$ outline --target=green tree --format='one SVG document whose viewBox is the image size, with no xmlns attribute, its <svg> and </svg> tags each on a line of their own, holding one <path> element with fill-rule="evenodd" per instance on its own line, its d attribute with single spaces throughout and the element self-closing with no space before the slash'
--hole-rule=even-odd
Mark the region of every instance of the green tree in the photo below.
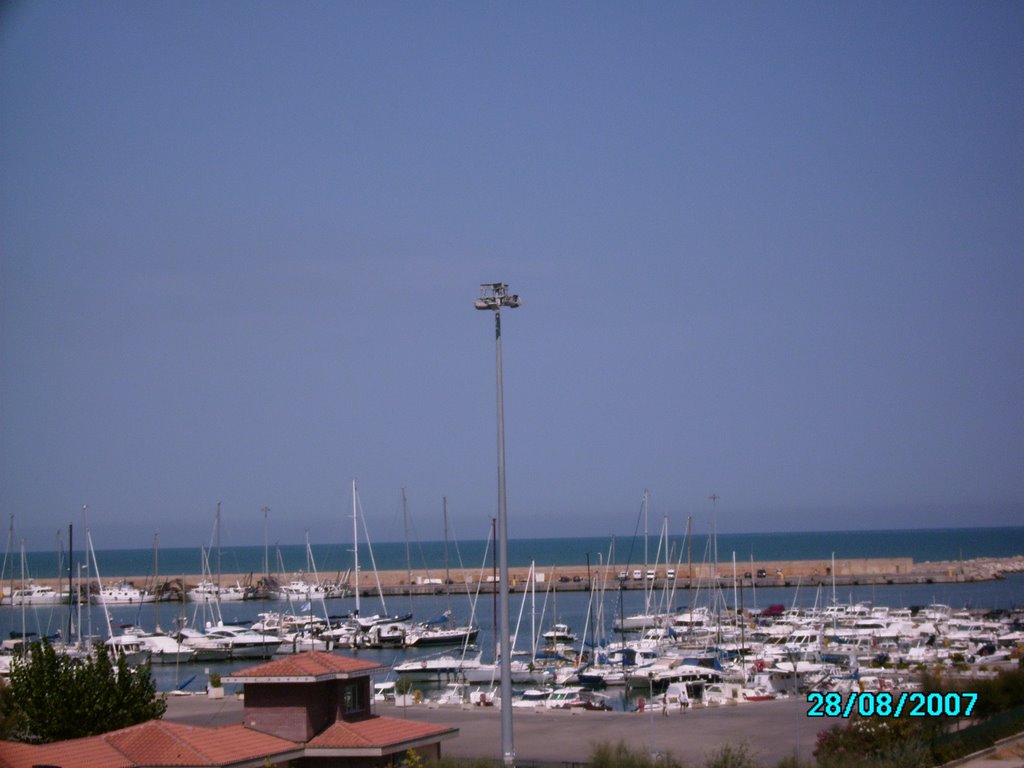
<svg viewBox="0 0 1024 768">
<path fill-rule="evenodd" d="M 113 662 L 104 646 L 98 646 L 91 657 L 80 659 L 57 653 L 51 645 L 37 642 L 32 645 L 28 656 L 13 660 L 10 675 L 10 695 L 6 701 L 0 700 L 4 718 L 16 723 L 14 739 L 32 742 L 49 742 L 94 735 L 161 717 L 166 710 L 166 701 L 157 695 L 148 664 L 132 669 L 121 655 Z"/>
<path fill-rule="evenodd" d="M 12 738 L 19 728 L 18 724 L 21 717 L 13 704 L 13 694 L 9 684 L 0 679 L 0 739 L 8 739 Z"/>
</svg>

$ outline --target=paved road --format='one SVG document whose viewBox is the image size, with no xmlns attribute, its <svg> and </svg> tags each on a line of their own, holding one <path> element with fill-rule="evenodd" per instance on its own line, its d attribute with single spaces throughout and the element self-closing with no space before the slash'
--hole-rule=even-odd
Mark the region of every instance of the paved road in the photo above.
<svg viewBox="0 0 1024 768">
<path fill-rule="evenodd" d="M 702 764 L 707 753 L 726 743 L 748 742 L 763 765 L 774 766 L 781 758 L 791 756 L 796 748 L 803 759 L 811 759 L 817 732 L 824 727 L 820 720 L 807 720 L 805 700 L 797 699 L 694 710 L 681 714 L 677 710 L 664 717 L 660 709 L 643 713 L 531 710 L 515 711 L 514 738 L 518 762 L 585 762 L 598 742 L 614 744 L 623 741 L 635 750 L 666 752 L 689 764 Z M 443 754 L 455 757 L 486 757 L 500 759 L 500 712 L 493 708 L 428 707 L 423 705 L 406 708 L 378 704 L 377 714 L 453 725 L 461 729 L 458 737 L 443 743 Z M 234 696 L 215 702 L 201 696 L 171 697 L 166 720 L 207 725 L 235 723 L 242 721 L 242 704 Z"/>
<path fill-rule="evenodd" d="M 800 757 L 810 760 L 820 723 L 806 719 L 806 702 L 799 700 L 755 703 L 726 707 L 693 710 L 682 714 L 675 711 L 664 717 L 660 709 L 643 713 L 537 710 L 516 711 L 514 723 L 514 741 L 517 760 L 521 762 L 585 762 L 589 757 L 595 744 L 624 742 L 635 750 L 669 753 L 688 764 L 702 764 L 707 753 L 726 743 L 748 742 L 762 764 L 772 766 L 798 749 Z M 457 757 L 500 757 L 500 713 L 494 709 L 422 708 L 409 708 L 406 714 L 420 720 L 457 725 L 461 730 L 458 738 L 444 744 L 444 754 Z M 401 708 L 382 706 L 378 713 L 402 716 Z"/>
</svg>

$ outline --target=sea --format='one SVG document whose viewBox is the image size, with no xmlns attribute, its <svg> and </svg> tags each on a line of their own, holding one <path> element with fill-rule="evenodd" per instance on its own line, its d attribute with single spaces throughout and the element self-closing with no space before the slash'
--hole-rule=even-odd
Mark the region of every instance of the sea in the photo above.
<svg viewBox="0 0 1024 768">
<path fill-rule="evenodd" d="M 618 569 L 644 563 L 645 543 L 648 562 L 665 562 L 665 545 L 656 536 L 615 538 L 519 539 L 509 542 L 510 566 L 527 567 L 532 563 L 550 575 L 534 594 L 512 594 L 510 608 L 517 650 L 529 650 L 538 634 L 557 622 L 568 623 L 580 636 L 609 631 L 614 616 L 644 610 L 644 591 L 557 592 L 557 566 L 613 564 Z M 1024 527 L 786 533 L 718 534 L 717 551 L 719 563 L 757 561 L 910 557 L 917 563 L 988 557 L 1001 558 L 1024 554 Z M 798 586 L 724 590 L 723 601 L 755 611 L 773 604 L 804 607 L 842 602 L 908 607 L 940 603 L 956 608 L 1014 609 L 1024 607 L 1024 572 L 985 582 L 848 586 L 839 588 Z M 98 606 L 83 609 L 82 617 L 72 616 L 68 606 L 27 608 L 0 606 L 0 634 L 30 632 L 45 635 L 71 630 L 101 638 L 125 625 L 167 629 L 180 622 L 201 627 L 212 618 L 197 604 L 150 604 L 110 607 L 109 616 Z M 262 574 L 267 560 L 272 571 L 284 574 L 315 568 L 321 576 L 332 576 L 352 568 L 352 542 L 339 544 L 224 547 L 220 554 L 221 573 Z M 487 541 L 409 543 L 386 543 L 359 546 L 360 568 L 365 572 L 375 563 L 379 570 L 426 569 L 442 577 L 446 562 L 452 568 L 478 568 L 490 574 L 492 546 Z M 417 619 L 430 619 L 449 609 L 458 623 L 472 622 L 481 628 L 476 647 L 465 652 L 492 660 L 495 643 L 495 596 L 445 595 L 362 598 L 361 614 L 411 614 Z M 104 582 L 121 577 L 152 577 L 155 563 L 164 577 L 201 573 L 201 554 L 191 549 L 160 549 L 132 549 L 95 551 L 95 561 Z M 223 604 L 224 623 L 252 624 L 263 611 L 311 612 L 331 617 L 349 614 L 355 601 L 349 597 L 303 607 L 273 600 Z M 203 690 L 210 673 L 224 674 L 252 665 L 252 661 L 152 667 L 158 690 Z M 707 562 L 713 559 L 716 541 L 695 534 L 691 541 L 675 536 L 668 542 L 669 562 Z M 67 556 L 35 552 L 25 555 L 26 571 L 35 578 L 67 575 Z M 409 658 L 463 652 L 459 647 L 429 650 L 358 650 L 358 655 L 389 667 Z M 708 589 L 659 594 L 659 609 L 685 610 L 688 604 L 708 605 Z M 7 553 L 5 579 L 20 580 L 21 553 Z M 84 562 L 84 554 L 76 548 L 72 563 Z M 212 569 L 216 567 L 217 553 L 209 554 Z M 627 708 L 631 703 L 625 699 L 612 705 Z"/>
<path fill-rule="evenodd" d="M 716 554 L 720 563 L 730 562 L 734 555 L 738 562 L 761 561 L 910 557 L 916 562 L 954 561 L 964 559 L 1024 555 L 1024 527 L 1005 527 L 766 533 L 721 533 L 714 539 L 707 534 L 668 537 L 667 560 L 672 563 L 711 562 Z M 647 562 L 666 562 L 665 544 L 654 534 L 643 536 L 513 539 L 509 541 L 509 566 L 545 569 L 611 562 L 624 567 Z M 320 543 L 261 546 L 225 546 L 208 552 L 209 571 L 227 574 L 261 574 L 267 571 L 287 574 L 315 569 L 322 575 L 343 572 L 354 565 L 352 541 L 333 544 Z M 359 543 L 360 570 L 375 567 L 379 570 L 443 570 L 446 563 L 452 568 L 489 568 L 494 550 L 489 540 L 449 541 Z M 166 577 L 203 574 L 202 553 L 196 548 L 97 549 L 96 562 L 102 579 L 151 576 L 156 572 Z M 33 578 L 50 578 L 68 575 L 68 554 L 52 551 L 26 553 L 26 573 Z M 6 552 L 1 580 L 20 579 L 20 553 Z M 76 541 L 73 563 L 85 563 L 83 541 Z"/>
</svg>

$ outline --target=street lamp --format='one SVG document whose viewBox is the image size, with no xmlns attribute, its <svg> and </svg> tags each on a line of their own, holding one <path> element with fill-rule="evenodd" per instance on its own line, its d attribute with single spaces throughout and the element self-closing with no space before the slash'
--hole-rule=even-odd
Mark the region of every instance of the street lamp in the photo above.
<svg viewBox="0 0 1024 768">
<path fill-rule="evenodd" d="M 501 336 L 501 307 L 516 308 L 522 305 L 518 295 L 509 295 L 507 284 L 499 283 L 481 284 L 480 297 L 474 303 L 475 309 L 493 311 L 495 316 L 497 403 L 498 536 L 499 590 L 499 607 L 498 628 L 500 644 L 501 743 L 504 766 L 513 766 L 515 757 L 513 739 L 510 624 L 509 609 L 508 544 L 506 505 L 502 359 Z"/>
</svg>

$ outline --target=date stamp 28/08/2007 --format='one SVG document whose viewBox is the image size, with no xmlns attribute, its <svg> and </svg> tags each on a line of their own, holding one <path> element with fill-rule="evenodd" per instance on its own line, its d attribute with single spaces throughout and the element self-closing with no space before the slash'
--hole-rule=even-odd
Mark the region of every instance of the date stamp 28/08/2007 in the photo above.
<svg viewBox="0 0 1024 768">
<path fill-rule="evenodd" d="M 966 692 L 934 693 L 912 692 L 851 692 L 847 694 L 813 692 L 806 695 L 809 706 L 807 717 L 848 718 L 855 715 L 863 717 L 944 717 L 971 716 L 977 702 L 978 694 Z"/>
</svg>

